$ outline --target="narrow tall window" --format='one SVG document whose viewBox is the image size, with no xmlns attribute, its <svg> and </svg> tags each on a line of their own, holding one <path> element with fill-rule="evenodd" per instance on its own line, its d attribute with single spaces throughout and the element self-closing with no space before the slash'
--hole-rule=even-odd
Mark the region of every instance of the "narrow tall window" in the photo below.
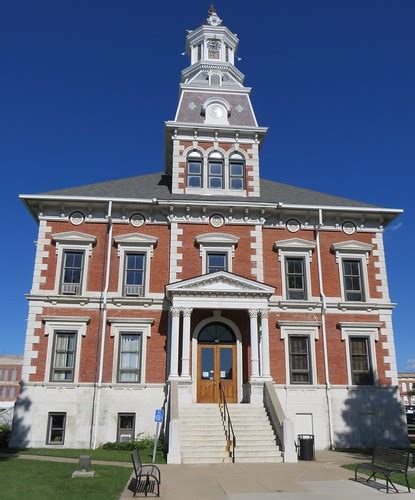
<svg viewBox="0 0 415 500">
<path fill-rule="evenodd" d="M 72 382 L 74 379 L 74 371 L 75 363 L 77 332 L 60 331 L 62 332 L 55 332 L 54 341 L 51 375 L 51 381 L 55 381 Z"/>
<path fill-rule="evenodd" d="M 289 337 L 290 377 L 291 384 L 312 384 L 310 352 L 309 336 L 301 336 L 293 335 Z"/>
<path fill-rule="evenodd" d="M 46 444 L 53 445 L 60 445 L 64 444 L 65 433 L 66 421 L 66 413 L 49 413 L 48 418 L 48 427 Z"/>
<path fill-rule="evenodd" d="M 287 299 L 292 300 L 306 300 L 307 298 L 305 278 L 305 273 L 304 258 L 295 258 L 287 257 L 285 262 L 286 266 L 286 277 Z"/>
<path fill-rule="evenodd" d="M 362 275 L 362 261 L 359 259 L 343 259 L 342 263 L 343 267 L 344 286 L 345 298 L 348 301 L 365 301 L 364 294 Z"/>
<path fill-rule="evenodd" d="M 199 44 L 197 47 L 197 59 L 199 62 L 202 58 L 202 44 Z"/>
<path fill-rule="evenodd" d="M 229 168 L 229 185 L 230 189 L 235 190 L 240 190 L 244 189 L 244 174 L 245 166 L 243 158 L 239 153 L 235 153 L 237 154 L 232 155 L 230 159 Z"/>
<path fill-rule="evenodd" d="M 118 382 L 133 383 L 139 383 L 141 380 L 141 351 L 142 337 L 141 333 L 120 333 L 119 358 Z"/>
<path fill-rule="evenodd" d="M 145 270 L 145 253 L 127 253 L 125 257 L 125 271 L 124 290 L 124 294 L 128 296 L 144 296 Z"/>
<path fill-rule="evenodd" d="M 225 61 L 228 62 L 229 62 L 229 46 L 225 44 Z"/>
<path fill-rule="evenodd" d="M 6 399 L 6 394 L 7 388 L 5 387 L 3 387 L 1 393 L 1 399 L 4 400 Z"/>
<path fill-rule="evenodd" d="M 223 160 L 222 156 L 218 153 L 214 152 L 209 156 L 208 167 L 208 184 L 209 188 L 218 189 L 223 189 Z"/>
<path fill-rule="evenodd" d="M 135 413 L 119 413 L 118 416 L 117 439 L 118 442 L 128 442 L 133 440 L 135 436 Z"/>
<path fill-rule="evenodd" d="M 5 369 L 4 372 L 3 380 L 6 381 L 8 381 L 9 370 L 7 369 Z"/>
<path fill-rule="evenodd" d="M 199 188 L 203 187 L 203 167 L 202 155 L 197 151 L 192 151 L 187 158 L 187 187 L 194 188 Z"/>
<path fill-rule="evenodd" d="M 12 369 L 11 372 L 11 381 L 15 382 L 17 377 L 17 371 L 16 369 Z"/>
<path fill-rule="evenodd" d="M 373 375 L 369 351 L 369 339 L 366 337 L 350 337 L 349 341 L 350 353 L 350 363 L 351 367 L 352 383 L 356 385 L 373 385 Z"/>
<path fill-rule="evenodd" d="M 61 288 L 61 293 L 64 294 L 79 295 L 81 291 L 82 276 L 83 270 L 84 252 L 78 251 L 65 251 L 63 258 L 63 268 Z"/>
<path fill-rule="evenodd" d="M 10 387 L 9 393 L 9 397 L 12 401 L 15 397 L 15 389 L 14 387 Z"/>
<path fill-rule="evenodd" d="M 227 271 L 227 253 L 207 252 L 207 273 L 211 273 L 219 271 Z"/>
</svg>

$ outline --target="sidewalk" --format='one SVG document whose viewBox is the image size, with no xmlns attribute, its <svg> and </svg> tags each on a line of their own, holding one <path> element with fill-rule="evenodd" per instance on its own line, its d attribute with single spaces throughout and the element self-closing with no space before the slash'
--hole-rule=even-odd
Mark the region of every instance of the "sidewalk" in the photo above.
<svg viewBox="0 0 415 500">
<path fill-rule="evenodd" d="M 162 480 L 160 498 L 164 500 L 301 500 L 321 499 L 362 500 L 369 498 L 385 498 L 384 490 L 379 491 L 374 485 L 360 484 L 350 480 L 353 476 L 353 472 L 340 468 L 341 464 L 361 462 L 369 459 L 355 454 L 332 452 L 318 452 L 316 462 L 300 462 L 296 464 L 219 464 L 197 465 L 160 465 Z M 124 500 L 134 496 L 127 486 L 120 498 Z M 415 493 L 404 493 L 402 499 L 415 499 Z"/>
</svg>

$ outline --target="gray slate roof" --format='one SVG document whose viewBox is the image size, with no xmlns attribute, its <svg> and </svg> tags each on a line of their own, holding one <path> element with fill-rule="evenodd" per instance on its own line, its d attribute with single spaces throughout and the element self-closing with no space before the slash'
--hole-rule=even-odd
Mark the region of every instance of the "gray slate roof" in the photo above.
<svg viewBox="0 0 415 500">
<path fill-rule="evenodd" d="M 84 197 L 129 198 L 155 198 L 171 200 L 201 200 L 201 195 L 173 194 L 170 191 L 171 177 L 162 173 L 154 173 L 145 175 L 131 177 L 74 187 L 55 190 L 39 194 L 44 195 Z M 332 206 L 380 208 L 374 205 L 352 200 L 269 180 L 261 179 L 260 184 L 261 197 L 232 197 L 231 201 L 239 201 L 247 203 L 278 203 Z M 224 196 L 210 196 L 206 198 L 211 201 L 225 201 Z"/>
<path fill-rule="evenodd" d="M 233 109 L 229 118 L 229 125 L 237 127 L 240 126 L 246 126 L 255 127 L 256 125 L 247 94 L 231 94 L 219 93 L 215 96 L 214 93 L 203 92 L 199 91 L 195 92 L 189 91 L 184 91 L 177 117 L 177 122 L 183 123 L 200 124 L 204 123 L 204 118 L 201 113 L 202 107 L 205 101 L 209 98 L 213 97 L 219 97 L 225 99 Z"/>
</svg>

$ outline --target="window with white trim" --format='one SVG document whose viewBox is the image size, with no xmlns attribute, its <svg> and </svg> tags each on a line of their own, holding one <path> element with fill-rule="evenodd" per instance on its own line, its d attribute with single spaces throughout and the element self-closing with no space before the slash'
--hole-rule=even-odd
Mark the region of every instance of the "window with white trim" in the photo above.
<svg viewBox="0 0 415 500">
<path fill-rule="evenodd" d="M 9 393 L 9 397 L 10 399 L 14 399 L 15 397 L 15 387 L 10 387 Z"/>
<path fill-rule="evenodd" d="M 65 440 L 65 436 L 66 420 L 67 414 L 63 412 L 50 412 L 48 415 L 48 421 L 47 434 L 46 445 L 63 445 Z"/>
<path fill-rule="evenodd" d="M 373 377 L 373 373 L 371 363 L 369 340 L 369 338 L 360 336 L 356 337 L 350 336 L 349 339 L 350 364 L 351 370 L 352 384 L 357 385 L 373 385 L 374 382 Z"/>
<path fill-rule="evenodd" d="M 289 352 L 290 374 L 290 384 L 312 384 L 311 358 L 310 345 L 310 336 L 293 335 L 289 335 Z"/>
<path fill-rule="evenodd" d="M 14 382 L 16 381 L 17 375 L 17 371 L 14 367 L 11 371 L 11 381 Z"/>
<path fill-rule="evenodd" d="M 295 321 L 288 321 L 281 320 L 277 322 L 281 329 L 281 339 L 284 340 L 285 354 L 286 383 L 294 385 L 311 385 L 317 383 L 316 349 L 315 344 L 319 337 L 319 327 L 317 322 L 299 322 L 297 326 Z"/>
<path fill-rule="evenodd" d="M 139 383 L 141 380 L 141 363 L 142 341 L 142 332 L 120 332 L 119 339 L 119 351 L 118 374 L 118 382 L 123 383 Z"/>
<path fill-rule="evenodd" d="M 409 401 L 408 396 L 403 396 L 404 405 L 407 406 L 409 405 Z"/>
<path fill-rule="evenodd" d="M 365 301 L 365 296 L 362 273 L 362 263 L 361 259 L 347 259 L 343 258 L 342 261 L 345 301 Z"/>
<path fill-rule="evenodd" d="M 286 281 L 286 292 L 288 300 L 307 300 L 306 280 L 305 273 L 305 265 L 304 258 L 292 257 L 285 257 Z"/>
<path fill-rule="evenodd" d="M 62 277 L 60 291 L 61 294 L 76 295 L 81 295 L 81 291 L 84 260 L 84 251 L 79 251 L 65 250 L 63 256 L 63 260 Z"/>
<path fill-rule="evenodd" d="M 207 252 L 207 273 L 211 273 L 221 271 L 227 271 L 228 267 L 227 263 L 228 257 L 227 253 L 213 252 Z"/>
<path fill-rule="evenodd" d="M 229 188 L 232 190 L 243 190 L 245 187 L 244 174 L 245 170 L 245 166 L 244 157 L 239 153 L 233 153 L 229 159 Z"/>
<path fill-rule="evenodd" d="M 208 162 L 208 187 L 212 189 L 223 189 L 224 185 L 223 178 L 224 180 L 224 162 L 223 158 L 221 154 L 217 152 L 213 152 L 209 155 Z"/>
<path fill-rule="evenodd" d="M 74 382 L 74 375 L 76 356 L 77 331 L 55 331 L 54 336 L 53 356 L 51 370 L 51 382 Z"/>
<path fill-rule="evenodd" d="M 145 274 L 146 257 L 145 253 L 131 253 L 129 252 L 125 254 L 124 286 L 124 296 L 144 296 Z"/>
<path fill-rule="evenodd" d="M 191 151 L 187 157 L 187 187 L 192 188 L 203 188 L 203 159 L 202 154 L 198 151 Z"/>
</svg>

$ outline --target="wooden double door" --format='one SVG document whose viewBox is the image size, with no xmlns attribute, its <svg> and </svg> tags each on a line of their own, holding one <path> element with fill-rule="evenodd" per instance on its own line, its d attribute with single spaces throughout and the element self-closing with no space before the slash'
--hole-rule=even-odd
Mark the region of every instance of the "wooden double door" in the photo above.
<svg viewBox="0 0 415 500">
<path fill-rule="evenodd" d="M 197 403 L 219 403 L 220 399 L 220 390 L 219 383 L 223 388 L 226 400 L 229 404 L 237 402 L 237 382 L 236 351 L 236 343 L 198 343 L 198 348 L 197 365 L 198 369 L 197 384 Z"/>
</svg>

